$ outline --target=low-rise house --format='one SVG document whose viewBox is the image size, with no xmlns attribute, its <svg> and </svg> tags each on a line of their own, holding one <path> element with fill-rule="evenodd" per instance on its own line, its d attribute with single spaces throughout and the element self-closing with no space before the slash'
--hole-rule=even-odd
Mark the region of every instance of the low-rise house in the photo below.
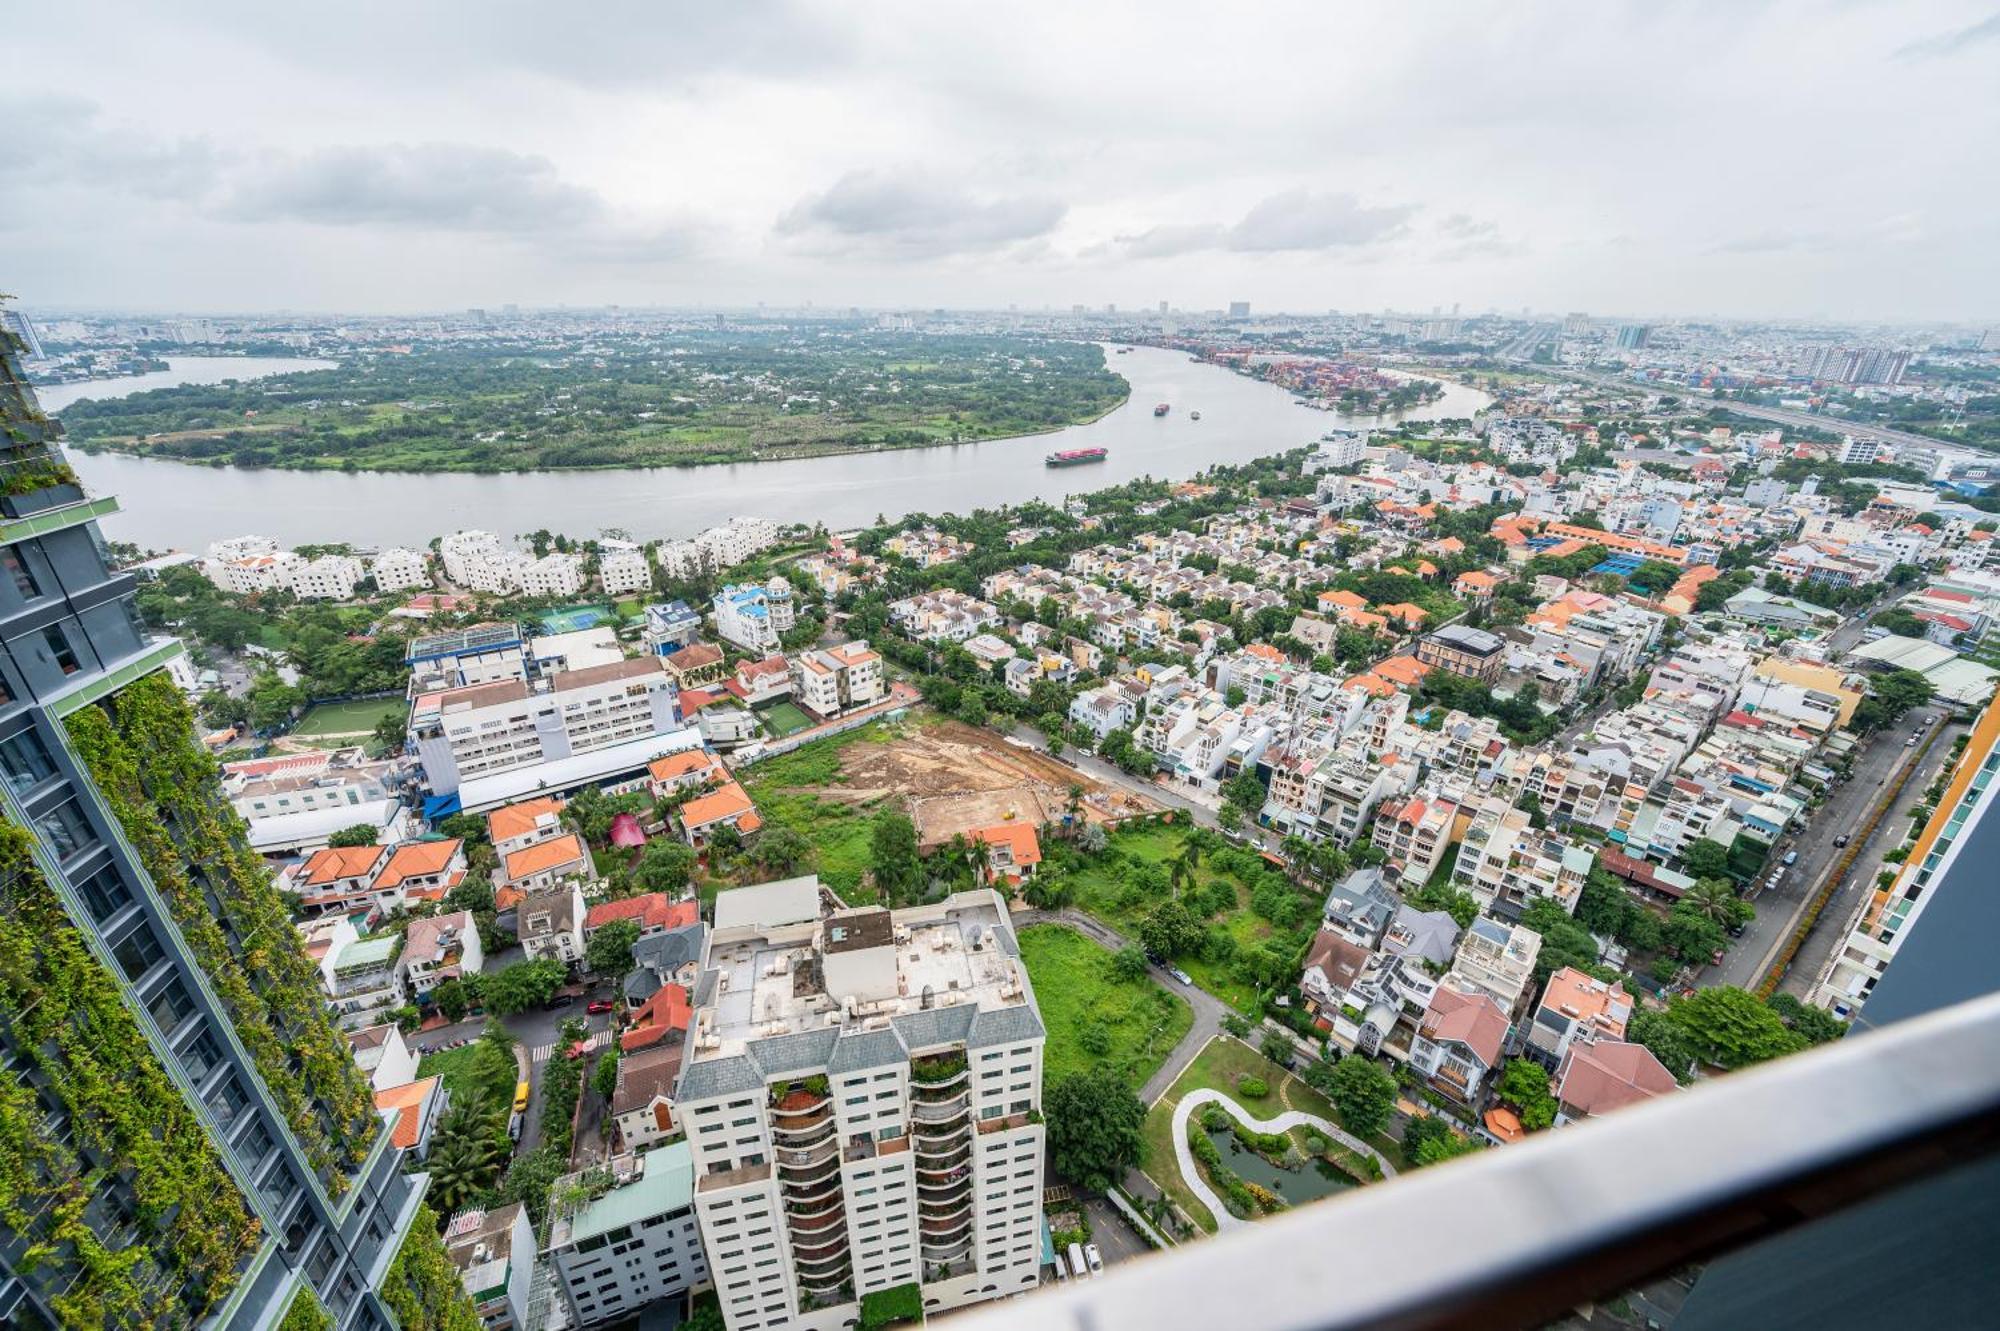
<svg viewBox="0 0 2000 1331">
<path fill-rule="evenodd" d="M 1071 703 L 1068 716 L 1071 722 L 1091 732 L 1100 742 L 1115 729 L 1130 728 L 1136 716 L 1136 701 L 1130 692 L 1116 683 L 1108 683 L 1079 694 Z"/>
<path fill-rule="evenodd" d="M 972 832 L 972 837 L 986 847 L 986 877 L 988 882 L 1003 888 L 1017 887 L 1034 874 L 1041 860 L 1041 851 L 1035 827 L 1019 821 L 978 828 Z"/>
<path fill-rule="evenodd" d="M 381 900 L 397 899 L 406 903 L 439 901 L 464 879 L 468 867 L 461 839 L 449 838 L 431 841 L 407 842 L 397 845 L 373 885 L 374 892 Z"/>
<path fill-rule="evenodd" d="M 850 710 L 875 704 L 888 695 L 881 657 L 863 640 L 826 649 L 804 652 L 795 659 L 793 668 L 797 686 L 796 701 L 810 713 L 828 719 Z"/>
<path fill-rule="evenodd" d="M 678 986 L 682 990 L 681 1007 L 686 1008 L 686 993 L 691 991 L 698 976 L 699 963 L 706 936 L 706 926 L 697 919 L 687 924 L 652 936 L 642 936 L 633 949 L 634 966 L 624 979 L 623 992 L 631 1029 L 640 1027 L 640 1011 L 664 989 Z"/>
<path fill-rule="evenodd" d="M 1555 1096 L 1558 1106 L 1557 1125 L 1569 1124 L 1677 1090 L 1677 1080 L 1649 1049 L 1640 1044 L 1616 1040 L 1580 1040 L 1570 1046 L 1557 1070 Z"/>
<path fill-rule="evenodd" d="M 391 1142 L 418 1160 L 427 1158 L 436 1124 L 448 1105 L 449 1096 L 441 1076 L 434 1076 L 376 1092 L 375 1101 L 378 1112 L 393 1116 L 391 1126 Z"/>
<path fill-rule="evenodd" d="M 1424 911 L 1404 903 L 1400 906 L 1381 942 L 1381 949 L 1385 954 L 1407 958 L 1427 968 L 1441 973 L 1448 967 L 1454 957 L 1461 931 L 1453 916 L 1444 911 Z"/>
<path fill-rule="evenodd" d="M 689 800 L 681 806 L 678 816 L 686 842 L 699 849 L 707 845 L 720 828 L 733 827 L 741 836 L 748 836 L 761 828 L 762 822 L 751 799 L 739 783 L 732 779 L 711 791 Z"/>
<path fill-rule="evenodd" d="M 523 894 L 546 891 L 565 881 L 578 881 L 592 876 L 593 864 L 588 847 L 576 833 L 565 832 L 557 836 L 533 843 L 504 857 L 498 885 Z"/>
<path fill-rule="evenodd" d="M 624 899 L 599 903 L 590 907 L 585 918 L 583 935 L 586 946 L 599 928 L 616 921 L 630 921 L 638 925 L 640 939 L 652 937 L 699 922 L 699 903 L 693 897 L 676 901 L 663 892 L 651 892 Z"/>
<path fill-rule="evenodd" d="M 693 1012 L 688 985 L 677 981 L 662 984 L 628 1011 L 626 1028 L 620 1035 L 621 1052 L 629 1053 L 682 1040 L 692 1020 Z M 664 954 L 669 950 L 662 942 L 669 944 L 679 936 L 672 933 L 652 942 L 656 945 L 647 949 L 654 962 L 669 960 Z M 697 930 L 694 935 L 698 939 L 703 935 Z M 635 956 L 643 949 L 635 947 Z"/>
<path fill-rule="evenodd" d="M 487 817 L 489 839 L 497 855 L 503 862 L 507 856 L 526 847 L 561 836 L 567 831 L 560 818 L 565 805 L 561 798 L 540 797 L 492 810 Z"/>
<path fill-rule="evenodd" d="M 1443 669 L 1490 685 L 1498 681 L 1505 659 L 1505 643 L 1493 633 L 1453 623 L 1417 641 L 1416 660 L 1426 666 Z"/>
<path fill-rule="evenodd" d="M 1387 865 L 1403 883 L 1424 886 L 1441 865 L 1452 844 L 1452 834 L 1459 807 L 1446 799 L 1415 797 L 1387 800 L 1377 807 L 1372 824 L 1371 842 L 1388 856 Z"/>
<path fill-rule="evenodd" d="M 688 792 L 701 790 L 728 780 L 729 773 L 717 756 L 705 749 L 693 749 L 659 758 L 648 766 L 648 787 L 656 800 Z"/>
<path fill-rule="evenodd" d="M 1510 1023 L 1517 1019 L 1525 1009 L 1527 998 L 1533 987 L 1534 969 L 1542 942 L 1541 935 L 1529 929 L 1485 917 L 1475 919 L 1461 941 L 1447 980 L 1467 992 L 1481 992 L 1492 998 Z"/>
<path fill-rule="evenodd" d="M 1301 990 L 1309 1011 L 1325 1029 L 1331 1030 L 1335 1013 L 1350 1002 L 1349 995 L 1370 961 L 1371 951 L 1343 934 L 1329 929 L 1322 929 L 1316 936 L 1306 958 L 1301 977 Z"/>
<path fill-rule="evenodd" d="M 390 1011 L 407 1003 L 407 995 L 398 961 L 402 940 L 393 934 L 349 941 L 337 948 L 326 961 L 330 973 L 329 1006 L 340 1026 L 351 1030 L 379 1023 Z"/>
<path fill-rule="evenodd" d="M 752 706 L 791 696 L 795 688 L 790 665 L 782 655 L 772 655 L 761 660 L 740 662 L 735 670 L 730 691 Z"/>
<path fill-rule="evenodd" d="M 586 914 L 580 885 L 573 883 L 567 887 L 533 893 L 523 898 L 517 906 L 517 933 L 520 944 L 529 960 L 554 959 L 570 966 L 580 963 L 584 955 L 583 922 Z"/>
<path fill-rule="evenodd" d="M 719 647 L 705 642 L 694 642 L 666 654 L 663 659 L 665 667 L 678 689 L 686 690 L 721 681 L 727 672 L 725 655 Z"/>
<path fill-rule="evenodd" d="M 1423 1075 L 1432 1087 L 1466 1107 L 1478 1108 L 1489 1078 L 1500 1063 L 1510 1022 L 1501 1007 L 1487 993 L 1455 987 L 1449 978 L 1437 987 L 1410 1046 L 1410 1066 Z"/>
<path fill-rule="evenodd" d="M 458 1270 L 462 1287 L 472 1301 L 486 1331 L 532 1331 L 528 1320 L 536 1257 L 534 1230 L 524 1206 L 517 1201 L 488 1210 L 468 1210 L 452 1217 L 442 1234 L 446 1252 Z"/>
<path fill-rule="evenodd" d="M 1323 927 L 1347 938 L 1370 952 L 1377 947 L 1402 901 L 1388 886 L 1381 868 L 1368 867 L 1354 871 L 1330 889 L 1323 907 Z"/>
<path fill-rule="evenodd" d="M 368 1076 L 372 1090 L 379 1091 L 415 1080 L 419 1063 L 418 1055 L 410 1049 L 399 1027 L 393 1023 L 384 1022 L 352 1031 L 347 1037 L 358 1067 Z"/>
<path fill-rule="evenodd" d="M 1620 984 L 1607 983 L 1569 966 L 1551 974 L 1528 1029 L 1525 1052 L 1546 1068 L 1556 1069 L 1577 1040 L 1623 1041 L 1633 1008 L 1633 999 Z"/>
<path fill-rule="evenodd" d="M 697 641 L 701 635 L 702 617 L 683 600 L 672 601 L 646 606 L 643 640 L 649 652 L 657 656 L 665 657 Z"/>
<path fill-rule="evenodd" d="M 681 1132 L 673 1116 L 673 1092 L 683 1063 L 684 1045 L 661 1043 L 622 1055 L 618 1064 L 617 1084 L 610 1101 L 614 1150 L 641 1151 L 668 1141 Z"/>
<path fill-rule="evenodd" d="M 424 997 L 445 980 L 478 973 L 483 969 L 483 952 L 478 928 L 470 911 L 462 910 L 409 921 L 405 934 L 405 944 L 401 958 L 409 988 L 418 997 Z"/>
</svg>

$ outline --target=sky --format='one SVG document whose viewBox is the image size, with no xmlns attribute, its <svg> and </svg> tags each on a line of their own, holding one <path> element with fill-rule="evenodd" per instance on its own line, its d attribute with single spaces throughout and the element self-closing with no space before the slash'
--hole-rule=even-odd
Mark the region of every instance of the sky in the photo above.
<svg viewBox="0 0 2000 1331">
<path fill-rule="evenodd" d="M 30 310 L 417 312 L 497 305 L 1092 307 L 1209 309 L 1246 299 L 1258 310 L 1578 310 L 1598 314 L 2000 323 L 2000 4 L 1982 3 L 1327 3 L 810 3 L 438 3 L 66 2 L 21 8 L 8 18 L 9 76 L 0 85 L 0 285 Z"/>
</svg>

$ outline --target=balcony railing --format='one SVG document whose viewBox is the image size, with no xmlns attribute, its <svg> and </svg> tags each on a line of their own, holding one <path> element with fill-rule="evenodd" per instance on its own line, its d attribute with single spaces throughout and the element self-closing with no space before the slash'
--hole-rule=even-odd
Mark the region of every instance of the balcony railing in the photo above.
<svg viewBox="0 0 2000 1331">
<path fill-rule="evenodd" d="M 1640 1283 L 1810 1225 L 1787 1242 L 1827 1239 L 1825 1225 L 1873 1226 L 1808 1264 L 1792 1246 L 1784 1263 L 1756 1273 L 1766 1281 L 1809 1281 L 1874 1263 L 1878 1299 L 1831 1324 L 1804 1312 L 1760 1325 L 1875 1325 L 1913 1309 L 1915 1294 L 1933 1289 L 1944 1307 L 1991 1267 L 1991 1188 L 1980 1188 L 2000 1152 L 2000 995 L 1992 995 L 1698 1085 L 1689 1090 L 1265 1219 L 1159 1256 L 1122 1264 L 1100 1279 L 963 1314 L 960 1331 L 1022 1331 L 1087 1326 L 1096 1331 L 1156 1331 L 1163 1326 L 1227 1326 L 1245 1331 L 1496 1330 L 1547 1326 L 1582 1304 L 1617 1296 Z M 1945 1209 L 1932 1229 L 1942 1247 L 1911 1266 L 1890 1263 L 1881 1245 L 1912 1212 L 1934 1199 Z M 1767 1310 L 1784 1309 L 1783 1288 L 1765 1288 Z M 1339 1279 L 1327 1278 L 1328 1253 L 1340 1254 Z"/>
</svg>

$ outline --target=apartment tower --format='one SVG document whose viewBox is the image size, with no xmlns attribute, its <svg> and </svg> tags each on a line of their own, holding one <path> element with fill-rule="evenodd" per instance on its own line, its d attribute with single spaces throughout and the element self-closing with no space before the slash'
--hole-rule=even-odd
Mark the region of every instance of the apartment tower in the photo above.
<svg viewBox="0 0 2000 1331">
<path fill-rule="evenodd" d="M 275 1328 L 295 1306 L 316 1302 L 342 1331 L 385 1330 L 430 1298 L 396 1260 L 407 1241 L 436 1243 L 421 1213 L 423 1175 L 406 1175 L 351 1052 L 328 1016 L 317 976 L 195 733 L 192 713 L 165 671 L 180 643 L 148 634 L 134 607 L 132 577 L 112 571 L 97 523 L 117 502 L 85 495 L 19 371 L 17 341 L 0 331 L 0 564 L 0 987 L 0 1137 L 8 1178 L 0 1214 L 0 1326 Z"/>
<path fill-rule="evenodd" d="M 1043 1131 L 1040 1113 L 1044 1030 L 1004 904 L 989 890 L 960 893 L 932 905 L 898 910 L 837 908 L 809 876 L 722 894 L 704 956 L 677 1107 L 694 1156 L 696 1212 L 729 1331 L 785 1326 L 830 1331 L 851 1325 L 870 1296 L 913 1285 L 929 1314 L 1035 1288 L 1040 1264 Z"/>
</svg>

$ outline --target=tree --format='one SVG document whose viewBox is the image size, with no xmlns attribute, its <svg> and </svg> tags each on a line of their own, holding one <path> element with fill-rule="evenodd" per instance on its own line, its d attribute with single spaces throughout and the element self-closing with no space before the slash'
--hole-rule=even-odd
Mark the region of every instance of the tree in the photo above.
<svg viewBox="0 0 2000 1331">
<path fill-rule="evenodd" d="M 1701 990 L 1671 1003 L 1667 1013 L 1687 1035 L 1702 1060 L 1729 1070 L 1791 1054 L 1808 1046 L 1808 1039 L 1787 1026 L 1780 1015 L 1741 987 L 1725 986 Z"/>
<path fill-rule="evenodd" d="M 1224 784 L 1222 793 L 1227 801 L 1236 805 L 1248 815 L 1254 816 L 1264 806 L 1267 796 L 1266 788 L 1253 771 L 1247 768 Z"/>
<path fill-rule="evenodd" d="M 1704 878 L 1697 881 L 1686 893 L 1677 905 L 1686 907 L 1703 918 L 1725 927 L 1736 918 L 1738 908 L 1743 904 L 1728 881 L 1720 878 Z"/>
<path fill-rule="evenodd" d="M 498 1016 L 506 1016 L 547 1004 L 567 978 L 567 970 L 561 962 L 551 959 L 518 962 L 501 970 L 484 975 L 482 985 L 487 1007 Z"/>
<path fill-rule="evenodd" d="M 914 825 L 907 815 L 896 809 L 887 809 L 877 815 L 871 832 L 870 863 L 878 889 L 892 901 L 901 899 L 916 887 L 922 875 Z"/>
<path fill-rule="evenodd" d="M 1848 1032 L 1848 1024 L 1824 1009 L 1804 1003 L 1790 993 L 1778 993 L 1766 1000 L 1766 1004 L 1793 1031 L 1815 1045 L 1842 1038 Z"/>
<path fill-rule="evenodd" d="M 438 1123 L 426 1167 L 432 1176 L 432 1201 L 450 1212 L 458 1211 L 492 1186 L 509 1159 L 512 1146 L 496 1116 L 482 1111 L 478 1104 L 469 1102 L 451 1106 Z"/>
<path fill-rule="evenodd" d="M 696 853 L 685 844 L 674 840 L 656 840 L 646 847 L 633 871 L 633 880 L 642 891 L 677 895 L 686 889 L 691 881 L 697 862 Z"/>
<path fill-rule="evenodd" d="M 602 978 L 620 981 L 634 968 L 633 948 L 640 936 L 640 925 L 636 919 L 617 919 L 598 926 L 586 947 L 585 964 L 589 971 Z"/>
<path fill-rule="evenodd" d="M 1265 1059 L 1281 1066 L 1287 1066 L 1295 1052 L 1295 1046 L 1290 1038 L 1276 1031 L 1266 1031 L 1260 1042 L 1259 1051 Z"/>
<path fill-rule="evenodd" d="M 1204 934 L 1200 923 L 1181 901 L 1171 900 L 1159 904 L 1141 923 L 1138 931 L 1140 940 L 1146 951 L 1164 957 L 1174 957 L 1193 950 L 1201 944 Z"/>
<path fill-rule="evenodd" d="M 1203 847 L 1201 838 L 1191 828 L 1183 837 L 1178 852 L 1167 862 L 1170 880 L 1174 887 L 1183 891 L 1191 889 L 1197 885 Z"/>
<path fill-rule="evenodd" d="M 1139 1161 L 1143 1144 L 1142 1131 L 1147 1109 L 1130 1087 L 1106 1066 L 1099 1065 L 1063 1078 L 1044 1098 L 1050 1158 L 1056 1172 L 1088 1191 L 1103 1192 Z"/>
<path fill-rule="evenodd" d="M 1113 976 L 1122 982 L 1136 982 L 1144 980 L 1148 972 L 1148 962 L 1143 948 L 1135 944 L 1128 944 L 1113 954 L 1110 965 Z"/>
<path fill-rule="evenodd" d="M 1683 871 L 1696 878 L 1727 878 L 1728 849 L 1710 838 L 1696 838 L 1686 844 L 1681 856 Z"/>
<path fill-rule="evenodd" d="M 1599 956 L 1598 945 L 1587 929 L 1580 925 L 1552 900 L 1537 897 L 1521 915 L 1521 925 L 1542 935 L 1543 943 L 1537 955 L 1534 971 L 1537 984 L 1543 983 L 1557 970 L 1570 967 L 1590 973 L 1597 967 Z"/>
<path fill-rule="evenodd" d="M 1864 731 L 1875 730 L 1891 724 L 1911 708 L 1927 704 L 1933 696 L 1934 687 L 1929 679 L 1918 672 L 1897 668 L 1871 678 L 1869 696 L 1857 707 L 1853 720 L 1854 728 Z"/>
<path fill-rule="evenodd" d="M 332 848 L 363 847 L 376 845 L 379 837 L 379 829 L 375 824 L 362 823 L 349 826 L 336 831 L 329 836 L 327 845 Z"/>
<path fill-rule="evenodd" d="M 1548 1074 L 1540 1065 L 1528 1058 L 1515 1058 L 1508 1062 L 1496 1090 L 1499 1099 L 1515 1108 L 1523 1128 L 1529 1132 L 1545 1129 L 1553 1124 L 1558 1105 L 1549 1088 Z"/>
<path fill-rule="evenodd" d="M 801 833 L 789 827 L 778 826 L 764 832 L 751 852 L 751 859 L 762 871 L 774 877 L 790 876 L 811 859 L 814 849 L 812 843 Z"/>
<path fill-rule="evenodd" d="M 1479 1140 L 1458 1133 L 1440 1115 L 1416 1118 L 1406 1127 L 1403 1138 L 1403 1150 L 1406 1161 L 1412 1167 L 1424 1167 L 1484 1149 Z"/>
<path fill-rule="evenodd" d="M 459 977 L 452 977 L 438 983 L 432 990 L 432 998 L 439 1011 L 443 1013 L 449 1021 L 456 1022 L 462 1019 L 470 1008 L 470 1000 L 463 982 Z"/>
<path fill-rule="evenodd" d="M 614 1095 L 617 1086 L 619 1061 L 617 1047 L 606 1050 L 599 1056 L 591 1078 L 591 1086 L 601 1099 L 609 1103 Z"/>
<path fill-rule="evenodd" d="M 1692 1080 L 1693 1066 L 1698 1054 L 1696 1045 L 1679 1023 L 1664 1012 L 1651 1009 L 1636 1010 L 1627 1025 L 1627 1039 L 1646 1047 L 1683 1085 Z"/>
<path fill-rule="evenodd" d="M 1352 1054 L 1335 1065 L 1327 1079 L 1327 1093 L 1348 1131 L 1363 1138 L 1379 1133 L 1387 1124 L 1396 1098 L 1396 1081 L 1392 1075 L 1369 1058 Z"/>
</svg>

